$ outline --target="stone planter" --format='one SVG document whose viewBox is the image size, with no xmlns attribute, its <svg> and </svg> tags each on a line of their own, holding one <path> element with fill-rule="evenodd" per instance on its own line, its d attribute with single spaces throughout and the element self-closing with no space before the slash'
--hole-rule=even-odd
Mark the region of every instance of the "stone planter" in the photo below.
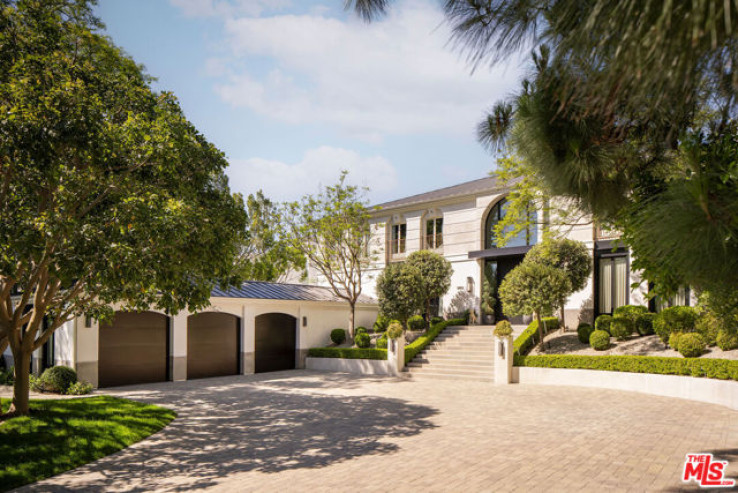
<svg viewBox="0 0 738 493">
<path fill-rule="evenodd" d="M 512 383 L 513 361 L 513 336 L 505 336 L 503 337 L 495 336 L 495 372 L 494 376 L 495 384 L 499 384 L 504 385 Z"/>
<path fill-rule="evenodd" d="M 405 340 L 404 335 L 396 339 L 388 339 L 387 352 L 388 350 L 388 364 L 391 374 L 398 375 L 402 372 L 405 366 Z"/>
</svg>

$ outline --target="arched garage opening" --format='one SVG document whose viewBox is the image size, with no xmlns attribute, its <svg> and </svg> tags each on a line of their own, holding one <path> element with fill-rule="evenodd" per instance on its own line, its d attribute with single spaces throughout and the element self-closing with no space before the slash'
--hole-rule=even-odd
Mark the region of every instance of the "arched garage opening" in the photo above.
<svg viewBox="0 0 738 493">
<path fill-rule="evenodd" d="M 168 381 L 169 320 L 167 316 L 153 312 L 122 312 L 118 311 L 109 324 L 101 324 L 99 328 L 98 377 L 99 387 L 104 387 Z"/>
<path fill-rule="evenodd" d="M 290 315 L 279 313 L 270 313 L 257 316 L 255 320 L 255 373 L 295 369 L 297 319 Z"/>
<path fill-rule="evenodd" d="M 189 316 L 187 320 L 187 379 L 193 379 L 240 374 L 240 319 L 235 315 L 213 312 L 205 312 Z"/>
</svg>

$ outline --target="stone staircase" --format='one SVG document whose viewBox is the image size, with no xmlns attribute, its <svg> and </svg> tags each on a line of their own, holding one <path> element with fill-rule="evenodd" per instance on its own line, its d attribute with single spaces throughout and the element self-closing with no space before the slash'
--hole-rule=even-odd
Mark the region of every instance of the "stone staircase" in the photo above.
<svg viewBox="0 0 738 493">
<path fill-rule="evenodd" d="M 492 326 L 455 326 L 445 328 L 429 346 L 415 357 L 407 366 L 405 371 L 411 379 L 427 379 L 468 380 L 494 382 L 494 354 L 495 346 Z"/>
</svg>

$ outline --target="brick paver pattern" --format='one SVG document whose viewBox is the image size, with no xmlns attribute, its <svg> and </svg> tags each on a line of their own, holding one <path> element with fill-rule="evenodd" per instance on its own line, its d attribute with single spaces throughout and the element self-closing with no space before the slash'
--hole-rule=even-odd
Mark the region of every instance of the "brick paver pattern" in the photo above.
<svg viewBox="0 0 738 493">
<path fill-rule="evenodd" d="M 127 387 L 111 393 L 175 408 L 179 417 L 161 432 L 121 452 L 33 486 L 38 491 L 328 491 L 526 491 L 595 491 L 599 490 L 670 491 L 698 488 L 682 484 L 680 476 L 686 452 L 712 452 L 718 458 L 730 461 L 728 476 L 738 478 L 738 413 L 719 406 L 633 393 L 596 389 L 516 385 L 502 386 L 470 381 L 404 381 L 399 379 L 299 371 Z"/>
</svg>

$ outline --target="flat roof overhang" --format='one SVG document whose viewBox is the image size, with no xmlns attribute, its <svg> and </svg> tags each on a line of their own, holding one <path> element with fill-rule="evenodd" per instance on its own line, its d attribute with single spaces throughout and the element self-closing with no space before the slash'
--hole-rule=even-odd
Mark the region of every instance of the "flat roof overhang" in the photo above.
<svg viewBox="0 0 738 493">
<path fill-rule="evenodd" d="M 468 253 L 468 259 L 479 259 L 498 258 L 525 255 L 533 246 L 520 246 L 518 247 L 512 247 L 496 248 L 474 251 Z"/>
</svg>

